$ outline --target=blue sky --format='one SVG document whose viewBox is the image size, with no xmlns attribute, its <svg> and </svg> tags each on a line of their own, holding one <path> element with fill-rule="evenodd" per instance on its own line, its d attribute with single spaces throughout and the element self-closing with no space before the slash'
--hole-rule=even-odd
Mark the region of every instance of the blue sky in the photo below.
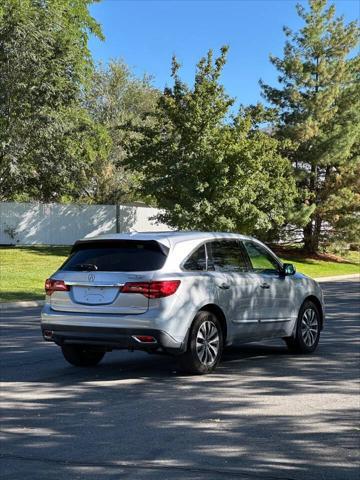
<svg viewBox="0 0 360 480">
<path fill-rule="evenodd" d="M 163 89 L 166 84 L 171 86 L 170 68 L 171 58 L 174 53 L 182 65 L 181 76 L 188 83 L 192 83 L 197 61 L 211 48 L 217 53 L 224 43 L 230 46 L 227 65 L 225 66 L 221 80 L 229 94 L 237 99 L 237 103 L 256 103 L 260 98 L 259 78 L 272 85 L 276 79 L 276 71 L 268 60 L 269 54 L 281 55 L 284 43 L 282 27 L 286 25 L 294 29 L 299 28 L 302 24 L 295 10 L 296 1 L 290 0 L 105 0 L 91 6 L 91 13 L 102 26 L 106 38 L 104 42 L 91 38 L 90 49 L 96 61 L 108 62 L 109 59 L 121 57 L 139 77 L 146 73 L 154 76 L 154 86 Z M 344 15 L 347 21 L 353 20 L 359 17 L 359 0 L 339 0 L 334 2 L 339 15 Z"/>
</svg>

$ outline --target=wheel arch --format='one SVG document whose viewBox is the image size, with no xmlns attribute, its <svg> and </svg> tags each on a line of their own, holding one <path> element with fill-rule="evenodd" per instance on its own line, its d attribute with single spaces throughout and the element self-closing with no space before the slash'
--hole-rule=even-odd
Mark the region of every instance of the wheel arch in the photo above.
<svg viewBox="0 0 360 480">
<path fill-rule="evenodd" d="M 228 332 L 227 323 L 225 315 L 223 311 L 218 305 L 211 303 L 210 303 L 200 307 L 202 308 L 198 311 L 208 311 L 212 313 L 216 316 L 220 323 L 222 328 L 224 344 L 226 344 L 226 341 Z"/>
<path fill-rule="evenodd" d="M 320 327 L 321 331 L 323 329 L 324 319 L 324 313 L 322 304 L 318 298 L 314 295 L 308 295 L 304 300 L 302 304 L 303 305 L 306 301 L 310 301 L 314 303 L 318 309 L 320 314 Z"/>
</svg>

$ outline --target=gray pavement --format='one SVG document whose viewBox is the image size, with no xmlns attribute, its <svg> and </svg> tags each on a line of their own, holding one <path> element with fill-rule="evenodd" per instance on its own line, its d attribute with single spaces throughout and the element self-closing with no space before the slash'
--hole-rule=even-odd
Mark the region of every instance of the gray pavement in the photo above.
<svg viewBox="0 0 360 480">
<path fill-rule="evenodd" d="M 58 348 L 42 341 L 39 326 L 39 308 L 14 308 L 2 311 L 1 404 L 2 410 L 0 479 L 86 479 L 90 480 L 119 479 L 185 479 L 189 480 L 218 479 L 307 479 L 346 480 L 359 479 L 359 342 L 360 284 L 354 280 L 322 284 L 326 294 L 328 320 L 316 354 L 309 356 L 289 355 L 281 341 L 247 345 L 226 352 L 223 362 L 214 374 L 202 377 L 186 376 L 176 372 L 176 362 L 169 357 L 126 352 L 110 352 L 97 368 L 77 369 L 66 364 Z"/>
</svg>

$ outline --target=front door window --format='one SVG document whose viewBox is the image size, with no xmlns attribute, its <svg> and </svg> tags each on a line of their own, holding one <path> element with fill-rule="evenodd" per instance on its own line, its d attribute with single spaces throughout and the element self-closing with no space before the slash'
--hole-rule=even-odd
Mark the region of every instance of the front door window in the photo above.
<svg viewBox="0 0 360 480">
<path fill-rule="evenodd" d="M 264 248 L 257 244 L 253 242 L 249 241 L 243 241 L 244 245 L 250 259 L 253 270 L 258 273 L 277 273 L 279 270 L 279 265 L 275 259 L 273 258 L 271 254 L 267 252 Z"/>
</svg>

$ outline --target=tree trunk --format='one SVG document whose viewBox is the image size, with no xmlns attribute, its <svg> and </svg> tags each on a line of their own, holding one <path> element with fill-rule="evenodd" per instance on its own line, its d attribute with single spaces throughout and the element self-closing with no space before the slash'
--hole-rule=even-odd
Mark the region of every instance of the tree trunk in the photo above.
<svg viewBox="0 0 360 480">
<path fill-rule="evenodd" d="M 311 219 L 310 222 L 303 228 L 304 244 L 304 250 L 309 253 L 314 253 L 313 250 L 313 222 Z"/>
<path fill-rule="evenodd" d="M 305 226 L 303 230 L 304 242 L 304 250 L 308 253 L 318 253 L 319 249 L 321 232 L 322 220 L 319 216 L 316 216 L 314 220 L 310 220 L 310 222 Z"/>
<path fill-rule="evenodd" d="M 303 228 L 304 242 L 304 250 L 308 253 L 317 253 L 319 249 L 320 235 L 321 225 L 322 221 L 318 214 L 317 214 L 315 209 L 312 217 L 307 225 Z M 310 193 L 315 196 L 314 201 L 318 205 L 317 198 L 318 166 L 314 160 L 311 164 L 311 172 L 309 178 L 309 184 L 308 188 Z"/>
<path fill-rule="evenodd" d="M 322 219 L 318 216 L 316 216 L 315 221 L 314 234 L 313 232 L 314 242 L 314 248 L 316 254 L 319 250 L 320 245 L 321 233 Z"/>
</svg>

